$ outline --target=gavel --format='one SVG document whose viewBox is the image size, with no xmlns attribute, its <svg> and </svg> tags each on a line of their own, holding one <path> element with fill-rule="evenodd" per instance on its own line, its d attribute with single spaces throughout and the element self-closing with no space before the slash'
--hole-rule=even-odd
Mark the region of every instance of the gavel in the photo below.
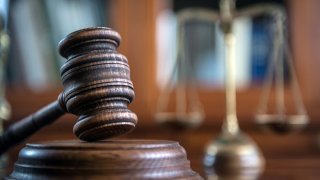
<svg viewBox="0 0 320 180">
<path fill-rule="evenodd" d="M 74 134 L 80 139 L 86 141 L 97 141 L 125 134 L 133 130 L 137 123 L 137 116 L 131 111 L 127 107 L 132 101 L 134 97 L 133 85 L 130 79 L 130 71 L 128 61 L 125 56 L 117 52 L 117 48 L 120 44 L 121 38 L 118 33 L 109 28 L 101 27 L 96 28 L 88 28 L 73 32 L 59 42 L 59 53 L 67 60 L 60 70 L 64 90 L 59 96 L 57 100 L 46 106 L 35 113 L 23 119 L 9 127 L 0 138 L 0 155 L 11 147 L 21 142 L 43 127 L 53 122 L 67 112 L 78 116 L 78 119 L 73 127 Z"/>
</svg>

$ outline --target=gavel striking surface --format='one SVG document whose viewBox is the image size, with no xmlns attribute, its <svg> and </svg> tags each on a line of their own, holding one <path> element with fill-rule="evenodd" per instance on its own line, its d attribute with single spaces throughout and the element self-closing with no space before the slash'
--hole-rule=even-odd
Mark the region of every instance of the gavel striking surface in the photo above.
<svg viewBox="0 0 320 180">
<path fill-rule="evenodd" d="M 20 151 L 18 160 L 15 164 L 13 173 L 6 179 L 30 179 L 34 180 L 51 179 L 202 179 L 199 175 L 191 170 L 189 161 L 187 160 L 186 153 L 183 147 L 176 142 L 172 141 L 158 140 L 110 140 L 92 143 L 77 141 L 54 141 L 41 144 L 29 144 Z"/>
</svg>

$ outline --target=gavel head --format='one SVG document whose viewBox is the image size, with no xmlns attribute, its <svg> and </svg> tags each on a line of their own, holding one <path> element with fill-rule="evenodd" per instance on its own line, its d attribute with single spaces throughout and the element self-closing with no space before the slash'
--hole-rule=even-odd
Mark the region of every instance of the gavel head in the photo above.
<svg viewBox="0 0 320 180">
<path fill-rule="evenodd" d="M 108 28 L 99 27 L 97 28 L 88 28 L 73 32 L 59 42 L 59 51 L 62 56 L 67 59 L 66 63 L 61 67 L 61 75 L 64 88 L 62 99 L 64 105 L 67 111 L 80 117 L 79 118 L 73 128 L 74 133 L 79 139 L 87 141 L 98 141 L 127 133 L 134 129 L 137 122 L 137 116 L 126 107 L 133 100 L 134 96 L 133 84 L 130 79 L 130 70 L 126 57 L 118 53 L 116 49 L 119 45 L 121 38 L 118 33 Z"/>
</svg>

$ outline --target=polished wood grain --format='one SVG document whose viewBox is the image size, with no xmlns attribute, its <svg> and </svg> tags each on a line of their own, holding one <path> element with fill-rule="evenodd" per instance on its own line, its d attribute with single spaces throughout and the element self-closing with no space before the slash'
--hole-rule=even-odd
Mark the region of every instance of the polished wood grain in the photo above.
<svg viewBox="0 0 320 180">
<path fill-rule="evenodd" d="M 14 170 L 7 179 L 31 179 L 35 180 L 50 179 L 188 179 L 193 180 L 202 179 L 199 175 L 190 169 L 190 163 L 187 158 L 184 148 L 174 141 L 156 140 L 110 140 L 101 142 L 91 143 L 76 141 L 54 141 L 45 143 L 29 144 L 20 151 L 18 161 L 15 163 Z"/>
<path fill-rule="evenodd" d="M 130 71 L 128 61 L 125 56 L 119 54 L 116 50 L 120 43 L 121 38 L 119 34 L 109 28 L 102 27 L 79 30 L 71 33 L 59 43 L 59 53 L 68 60 L 65 63 L 61 68 L 61 74 L 64 91 L 59 96 L 58 100 L 41 109 L 35 113 L 21 120 L 7 129 L 0 137 L 0 155 L 8 149 L 22 141 L 43 127 L 51 123 L 61 116 L 67 111 L 80 117 L 75 124 L 73 130 L 79 139 L 87 141 L 95 141 L 125 134 L 133 130 L 137 122 L 137 116 L 126 107 L 134 98 L 133 84 L 130 79 Z"/>
<path fill-rule="evenodd" d="M 127 105 L 132 102 L 134 95 L 133 84 L 130 78 L 130 69 L 127 60 L 125 56 L 117 52 L 117 48 L 120 44 L 121 37 L 117 32 L 109 28 L 103 27 L 90 28 L 82 29 L 71 33 L 59 43 L 59 51 L 62 56 L 67 59 L 66 63 L 61 67 L 62 82 L 64 87 L 63 97 L 67 111 L 79 117 L 73 128 L 73 131 L 79 139 L 87 141 L 95 141 L 122 135 L 132 131 L 137 123 L 137 115 L 128 109 Z"/>
</svg>

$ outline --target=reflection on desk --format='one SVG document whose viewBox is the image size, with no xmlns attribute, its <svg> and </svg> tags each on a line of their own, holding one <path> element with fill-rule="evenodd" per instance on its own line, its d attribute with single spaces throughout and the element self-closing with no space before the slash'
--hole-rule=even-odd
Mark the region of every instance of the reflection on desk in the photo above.
<svg viewBox="0 0 320 180">
<path fill-rule="evenodd" d="M 242 174 L 223 174 L 222 176 L 218 176 L 211 171 L 211 172 L 206 171 L 206 172 L 202 169 L 201 159 L 191 159 L 194 163 L 195 161 L 193 169 L 201 174 L 205 179 L 212 180 L 253 180 L 257 179 L 266 180 L 278 180 L 276 179 L 283 180 L 315 180 L 319 179 L 320 175 L 320 170 L 319 172 L 320 164 L 320 154 L 317 156 L 311 157 L 289 157 L 269 158 L 266 163 L 266 167 L 263 173 L 257 177 L 251 175 L 253 174 L 246 174 L 245 172 Z"/>
</svg>

